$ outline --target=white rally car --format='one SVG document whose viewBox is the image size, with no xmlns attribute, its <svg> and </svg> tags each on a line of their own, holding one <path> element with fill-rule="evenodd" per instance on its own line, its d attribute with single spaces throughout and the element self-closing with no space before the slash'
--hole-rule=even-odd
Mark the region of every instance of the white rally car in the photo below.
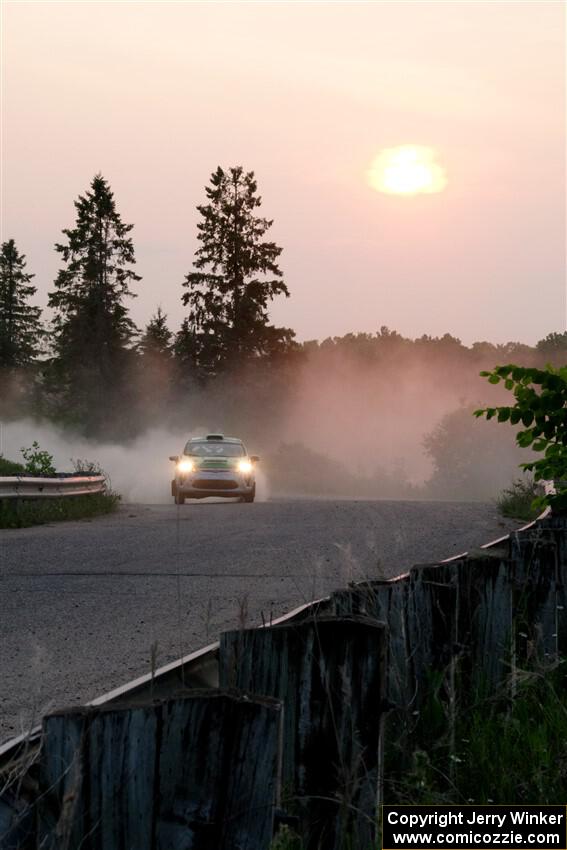
<svg viewBox="0 0 567 850">
<path fill-rule="evenodd" d="M 240 439 L 226 437 L 221 434 L 209 434 L 202 437 L 191 438 L 186 444 L 182 455 L 169 457 L 176 464 L 175 477 L 172 483 L 172 495 L 176 504 L 183 504 L 186 498 L 227 497 L 237 497 L 246 502 L 254 502 L 256 492 L 255 465 L 260 459 L 256 456 L 249 456 L 245 447 Z"/>
</svg>

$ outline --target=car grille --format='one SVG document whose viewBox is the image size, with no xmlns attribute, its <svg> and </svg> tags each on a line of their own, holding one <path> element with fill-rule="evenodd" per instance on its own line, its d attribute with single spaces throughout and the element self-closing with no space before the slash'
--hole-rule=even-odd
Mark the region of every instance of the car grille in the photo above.
<svg viewBox="0 0 567 850">
<path fill-rule="evenodd" d="M 197 489 L 225 490 L 238 489 L 238 484 L 236 481 L 223 479 L 197 479 L 192 482 L 192 486 Z"/>
</svg>

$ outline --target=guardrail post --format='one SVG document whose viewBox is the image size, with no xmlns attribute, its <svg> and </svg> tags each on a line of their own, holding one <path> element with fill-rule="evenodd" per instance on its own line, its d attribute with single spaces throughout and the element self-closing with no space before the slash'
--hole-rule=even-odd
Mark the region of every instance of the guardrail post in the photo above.
<svg viewBox="0 0 567 850">
<path fill-rule="evenodd" d="M 364 848 L 376 845 L 376 812 L 380 775 L 379 753 L 383 718 L 383 685 L 386 673 L 384 625 L 360 619 L 323 617 L 293 624 L 223 633 L 221 637 L 219 671 L 221 687 L 235 686 L 252 694 L 262 694 L 282 700 L 284 705 L 283 772 L 283 807 L 299 817 L 306 848 L 334 850 L 348 846 Z"/>
<path fill-rule="evenodd" d="M 75 709 L 45 717 L 38 810 L 38 846 L 45 850 L 183 850 L 190 847 L 194 850 L 266 850 L 270 843 L 279 788 L 281 704 L 274 700 L 248 697 L 219 691 L 196 691 L 180 698 L 124 709 Z"/>
</svg>

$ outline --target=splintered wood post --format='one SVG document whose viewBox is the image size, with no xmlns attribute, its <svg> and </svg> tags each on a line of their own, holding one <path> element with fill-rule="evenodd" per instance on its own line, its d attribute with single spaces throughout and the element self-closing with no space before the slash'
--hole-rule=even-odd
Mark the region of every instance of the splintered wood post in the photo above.
<svg viewBox="0 0 567 850">
<path fill-rule="evenodd" d="M 558 616 L 561 605 L 561 573 L 559 557 L 560 548 L 551 529 L 542 523 L 527 531 L 511 535 L 512 562 L 514 569 L 514 595 L 517 657 L 519 664 L 533 666 L 535 661 L 540 665 L 548 665 L 556 661 L 559 653 L 559 623 Z"/>
<path fill-rule="evenodd" d="M 482 694 L 493 694 L 497 687 L 506 688 L 512 681 L 514 641 L 514 630 L 513 587 L 508 546 L 498 551 L 484 550 L 475 555 L 456 562 L 455 567 L 457 579 L 458 607 L 457 620 L 458 624 L 457 641 L 461 650 L 460 681 L 461 702 L 465 704 L 467 695 L 473 701 Z"/>
<path fill-rule="evenodd" d="M 251 698 L 219 691 L 195 691 L 181 698 L 123 709 L 75 709 L 45 717 L 38 812 L 38 846 L 45 850 L 212 850 L 266 850 L 272 837 L 274 806 L 278 803 L 282 704 L 269 698 Z"/>
<path fill-rule="evenodd" d="M 456 571 L 453 564 L 426 564 L 413 567 L 409 573 L 395 580 L 364 582 L 333 594 L 334 607 L 338 616 L 349 611 L 387 623 L 388 665 L 386 696 L 391 709 L 386 720 L 384 748 L 384 765 L 387 773 L 399 774 L 409 767 L 413 751 L 430 740 L 432 732 L 427 713 L 422 712 L 424 705 L 433 698 L 443 703 L 450 734 L 454 738 L 456 706 L 456 660 L 455 649 L 457 622 L 456 600 L 457 596 Z"/>
<path fill-rule="evenodd" d="M 378 580 L 358 583 L 347 589 L 334 592 L 331 597 L 332 613 L 338 617 L 359 616 L 387 625 L 388 661 L 385 688 L 385 696 L 394 707 L 403 706 L 405 710 L 415 692 L 415 686 L 408 663 L 407 636 L 407 614 L 409 581 L 407 576 L 393 581 Z"/>
<path fill-rule="evenodd" d="M 219 672 L 221 687 L 231 686 L 255 694 L 262 694 L 282 700 L 284 704 L 283 771 L 283 805 L 299 815 L 305 847 L 335 850 L 345 847 L 373 847 L 376 839 L 377 797 L 380 780 L 379 750 L 383 708 L 383 687 L 386 671 L 384 626 L 365 619 L 324 617 L 274 627 L 227 632 L 220 637 Z"/>
</svg>

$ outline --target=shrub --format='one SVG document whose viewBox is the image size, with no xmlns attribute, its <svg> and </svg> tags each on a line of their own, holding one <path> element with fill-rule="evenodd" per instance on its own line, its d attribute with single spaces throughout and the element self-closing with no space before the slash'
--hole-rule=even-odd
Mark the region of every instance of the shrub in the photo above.
<svg viewBox="0 0 567 850">
<path fill-rule="evenodd" d="M 22 447 L 20 451 L 26 463 L 25 468 L 25 472 L 31 475 L 43 475 L 48 476 L 57 474 L 54 464 L 54 457 L 48 452 L 41 449 L 37 441 L 34 441 L 30 448 Z"/>
</svg>

